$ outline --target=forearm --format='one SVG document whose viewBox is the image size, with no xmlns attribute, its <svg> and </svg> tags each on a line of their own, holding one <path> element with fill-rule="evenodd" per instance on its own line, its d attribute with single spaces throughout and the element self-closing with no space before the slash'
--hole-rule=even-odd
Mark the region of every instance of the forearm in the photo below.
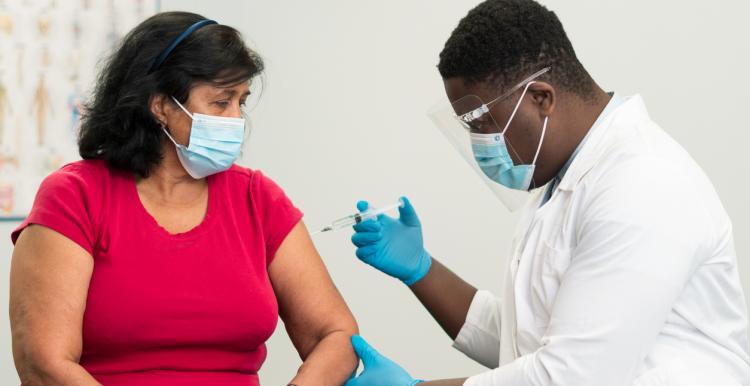
<svg viewBox="0 0 750 386">
<path fill-rule="evenodd" d="M 84 368 L 77 363 L 70 361 L 62 361 L 53 364 L 35 363 L 17 363 L 18 374 L 23 386 L 102 386 Z"/>
<path fill-rule="evenodd" d="M 337 331 L 329 334 L 319 341 L 312 351 L 308 354 L 294 379 L 289 383 L 301 386 L 310 386 L 319 385 L 324 386 L 343 385 L 356 369 L 358 360 L 351 346 L 350 339 L 352 333 L 344 331 Z"/>
<path fill-rule="evenodd" d="M 455 339 L 465 322 L 469 308 L 477 290 L 443 265 L 433 258 L 432 264 L 426 276 L 410 287 L 412 291 L 433 317 L 451 338 Z"/>
</svg>

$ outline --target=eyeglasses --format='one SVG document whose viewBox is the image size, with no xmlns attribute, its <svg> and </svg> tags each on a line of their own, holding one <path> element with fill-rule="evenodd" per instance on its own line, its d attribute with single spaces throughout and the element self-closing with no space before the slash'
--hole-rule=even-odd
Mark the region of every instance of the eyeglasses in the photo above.
<svg viewBox="0 0 750 386">
<path fill-rule="evenodd" d="M 478 119 L 488 112 L 491 105 L 508 97 L 527 84 L 542 75 L 548 72 L 552 67 L 546 67 L 525 79 L 509 90 L 501 95 L 486 103 L 480 104 L 482 105 L 466 113 L 457 116 L 459 120 L 465 127 L 470 128 L 470 123 Z"/>
</svg>

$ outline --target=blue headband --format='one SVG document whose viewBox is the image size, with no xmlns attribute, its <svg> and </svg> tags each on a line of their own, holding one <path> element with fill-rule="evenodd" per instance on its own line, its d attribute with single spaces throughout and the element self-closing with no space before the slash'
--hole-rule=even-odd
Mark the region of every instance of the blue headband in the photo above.
<svg viewBox="0 0 750 386">
<path fill-rule="evenodd" d="M 218 24 L 215 20 L 204 19 L 193 24 L 189 27 L 176 38 L 156 59 L 153 63 L 148 72 L 150 74 L 157 70 L 166 59 L 170 53 L 174 50 L 179 43 L 195 31 L 200 28 L 206 25 L 214 24 Z"/>
</svg>

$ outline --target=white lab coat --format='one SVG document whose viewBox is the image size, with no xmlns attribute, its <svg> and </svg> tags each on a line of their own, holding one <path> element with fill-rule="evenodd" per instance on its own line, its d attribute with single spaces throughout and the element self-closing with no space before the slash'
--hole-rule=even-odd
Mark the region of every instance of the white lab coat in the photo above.
<svg viewBox="0 0 750 386">
<path fill-rule="evenodd" d="M 469 378 L 464 385 L 501 386 L 743 386 L 750 384 L 750 356 L 748 352 L 747 311 L 738 273 L 731 222 L 708 178 L 690 156 L 650 119 L 640 96 L 629 97 L 594 128 L 548 202 L 540 207 L 544 188 L 534 195 L 522 216 L 513 245 L 503 301 L 484 291 L 478 291 L 453 346 L 493 370 Z"/>
</svg>

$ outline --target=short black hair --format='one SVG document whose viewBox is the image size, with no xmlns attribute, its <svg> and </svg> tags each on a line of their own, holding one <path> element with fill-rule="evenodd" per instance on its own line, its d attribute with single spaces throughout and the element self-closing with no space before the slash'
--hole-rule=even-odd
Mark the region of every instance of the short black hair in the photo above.
<svg viewBox="0 0 750 386">
<path fill-rule="evenodd" d="M 561 23 L 555 13 L 533 0 L 487 0 L 472 9 L 460 22 L 447 41 L 439 57 L 438 69 L 443 79 L 462 78 L 469 84 L 478 84 L 488 82 L 491 87 L 503 86 L 507 88 L 546 67 L 551 67 L 550 71 L 539 78 L 565 90 L 578 94 L 587 99 L 593 92 L 595 83 L 579 61 Z"/>
<path fill-rule="evenodd" d="M 191 87 L 204 82 L 222 86 L 230 86 L 248 81 L 263 71 L 263 63 L 259 55 L 246 46 L 239 32 L 234 28 L 219 24 L 207 25 L 195 31 L 179 43 L 159 67 L 153 72 L 149 71 L 156 58 L 182 33 L 193 24 L 206 18 L 201 15 L 185 12 L 163 12 L 155 15 L 142 22 L 126 35 L 106 61 L 98 76 L 93 93 L 84 110 L 78 140 L 79 153 L 83 159 L 104 159 L 109 167 L 132 172 L 144 178 L 162 161 L 162 142 L 165 138 L 160 124 L 150 110 L 150 99 L 157 94 L 173 96 L 181 102 L 187 100 Z"/>
</svg>

